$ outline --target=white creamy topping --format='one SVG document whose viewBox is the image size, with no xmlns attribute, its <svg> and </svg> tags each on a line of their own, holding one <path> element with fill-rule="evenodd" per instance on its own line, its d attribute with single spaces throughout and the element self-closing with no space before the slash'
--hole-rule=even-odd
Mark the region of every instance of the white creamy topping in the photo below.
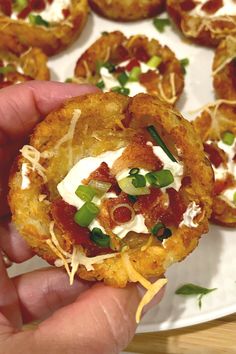
<svg viewBox="0 0 236 354">
<path fill-rule="evenodd" d="M 127 235 L 127 233 L 131 231 L 139 233 L 149 233 L 149 231 L 146 226 L 145 224 L 145 220 L 143 216 L 144 215 L 138 214 L 137 216 L 136 214 L 133 220 L 123 224 L 117 226 L 112 230 L 114 234 L 115 234 L 120 238 L 122 239 L 123 238 Z"/>
<path fill-rule="evenodd" d="M 21 173 L 22 178 L 21 189 L 23 190 L 28 189 L 30 185 L 30 180 L 28 176 L 28 175 L 30 171 L 29 165 L 28 163 L 24 163 L 22 164 Z"/>
<path fill-rule="evenodd" d="M 201 209 L 195 202 L 191 202 L 188 206 L 187 210 L 185 212 L 183 215 L 183 219 L 181 223 L 179 225 L 180 227 L 185 226 L 189 227 L 190 228 L 195 228 L 199 225 L 198 224 L 194 222 L 194 218 L 201 213 Z"/>
<path fill-rule="evenodd" d="M 87 179 L 90 174 L 100 166 L 102 162 L 107 163 L 108 167 L 112 167 L 113 163 L 117 159 L 123 154 L 124 148 L 121 148 L 115 151 L 108 151 L 97 156 L 93 157 L 87 157 L 82 159 L 74 165 L 63 180 L 58 184 L 57 188 L 59 193 L 65 202 L 69 204 L 74 206 L 79 209 L 85 202 L 78 198 L 75 192 L 79 185 L 81 185 L 83 179 Z"/>
<path fill-rule="evenodd" d="M 117 80 L 113 74 L 109 72 L 107 68 L 103 67 L 100 70 L 101 79 L 102 79 L 105 85 L 103 91 L 106 92 L 110 91 L 111 89 L 120 85 L 119 81 Z M 146 87 L 142 85 L 139 81 L 129 82 L 129 81 L 125 84 L 125 88 L 129 89 L 130 91 L 129 96 L 133 97 L 134 96 L 139 93 L 145 93 L 147 92 Z M 150 70 L 154 70 L 153 68 L 142 62 L 139 62 L 141 70 L 142 73 L 146 73 Z M 119 67 L 126 67 L 126 65 L 131 61 L 129 60 L 119 64 Z M 156 72 L 158 70 L 156 69 L 155 69 Z"/>
<path fill-rule="evenodd" d="M 213 14 L 209 14 L 205 11 L 201 9 L 204 3 L 205 5 L 206 1 L 207 0 L 197 0 L 198 4 L 190 13 L 189 11 L 189 15 L 193 16 L 208 17 L 224 16 L 227 15 L 229 16 L 236 15 L 236 7 L 235 0 L 224 0 L 224 6 L 223 6 L 217 11 Z"/>
<path fill-rule="evenodd" d="M 50 22 L 59 22 L 65 19 L 63 14 L 62 10 L 67 9 L 68 9 L 71 4 L 71 0 L 54 0 L 52 3 L 52 4 L 47 3 L 45 10 L 44 10 L 40 12 L 31 12 L 36 15 L 40 15 L 45 21 Z M 18 19 L 17 17 L 17 13 L 13 12 L 11 18 L 14 19 Z M 29 22 L 29 18 L 28 17 L 23 21 L 25 21 Z"/>
<path fill-rule="evenodd" d="M 221 195 L 223 198 L 224 199 L 229 202 L 232 207 L 236 208 L 236 204 L 234 202 L 234 196 L 236 192 L 236 187 L 232 188 L 229 188 L 224 191 Z"/>
<path fill-rule="evenodd" d="M 181 185 L 181 183 L 184 171 L 184 167 L 182 163 L 178 162 L 177 163 L 172 161 L 163 150 L 160 146 L 153 146 L 153 151 L 156 156 L 162 161 L 164 165 L 163 169 L 165 169 L 170 170 L 173 175 L 174 179 L 174 182 L 166 187 L 167 188 L 173 188 L 177 191 L 180 189 Z M 163 187 L 162 190 L 164 189 Z"/>
<path fill-rule="evenodd" d="M 224 144 L 223 141 L 221 141 L 217 142 L 218 147 L 224 151 L 227 155 L 228 157 L 228 161 L 226 165 L 226 167 L 222 164 L 217 168 L 213 166 L 214 173 L 215 175 L 215 179 L 220 180 L 225 179 L 227 174 L 228 173 L 229 173 L 235 176 L 236 174 L 236 165 L 233 159 L 236 153 L 236 138 L 234 144 L 230 145 Z M 210 141 L 208 141 L 205 143 L 210 143 Z"/>
</svg>

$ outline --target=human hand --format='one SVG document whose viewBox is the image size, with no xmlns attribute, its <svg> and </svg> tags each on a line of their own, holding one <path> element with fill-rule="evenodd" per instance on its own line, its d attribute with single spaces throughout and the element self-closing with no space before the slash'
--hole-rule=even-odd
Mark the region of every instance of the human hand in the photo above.
<svg viewBox="0 0 236 354">
<path fill-rule="evenodd" d="M 73 286 L 70 286 L 65 272 L 59 269 L 45 269 L 32 272 L 10 279 L 7 274 L 2 258 L 0 256 L 0 344 L 1 352 L 5 354 L 29 353 L 70 354 L 78 353 L 93 354 L 117 353 L 126 346 L 134 334 L 136 328 L 135 313 L 142 295 L 135 284 L 131 284 L 124 289 L 118 289 L 99 284 L 94 284 L 75 279 Z M 31 251 L 17 233 L 7 216 L 8 211 L 6 201 L 8 176 L 11 163 L 18 151 L 37 122 L 44 116 L 54 109 L 58 108 L 65 99 L 86 93 L 93 92 L 97 89 L 87 85 L 62 84 L 50 82 L 29 82 L 0 90 L 0 185 L 1 189 L 0 198 L 0 214 L 2 218 L 0 229 L 0 247 L 10 259 L 16 262 L 21 262 L 32 257 Z M 22 331 L 23 324 L 38 320 L 42 321 L 36 328 L 26 331 Z M 163 292 L 160 292 L 153 302 L 158 303 Z"/>
</svg>

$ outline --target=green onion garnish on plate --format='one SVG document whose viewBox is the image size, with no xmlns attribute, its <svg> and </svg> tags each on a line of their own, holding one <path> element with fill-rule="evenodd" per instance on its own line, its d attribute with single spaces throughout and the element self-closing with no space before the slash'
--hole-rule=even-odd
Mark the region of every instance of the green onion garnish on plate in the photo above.
<svg viewBox="0 0 236 354">
<path fill-rule="evenodd" d="M 170 26 L 171 23 L 169 19 L 167 18 L 156 18 L 153 20 L 153 24 L 158 31 L 162 33 L 165 31 L 165 27 L 168 26 Z"/>
</svg>

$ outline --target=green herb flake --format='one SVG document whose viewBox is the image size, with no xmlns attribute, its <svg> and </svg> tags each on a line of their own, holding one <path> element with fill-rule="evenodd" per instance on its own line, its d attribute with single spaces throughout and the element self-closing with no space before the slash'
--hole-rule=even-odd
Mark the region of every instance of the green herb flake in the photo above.
<svg viewBox="0 0 236 354">
<path fill-rule="evenodd" d="M 189 60 L 188 58 L 184 58 L 179 61 L 180 63 L 181 69 L 184 75 L 185 73 L 186 75 L 186 68 L 189 64 Z"/>
<path fill-rule="evenodd" d="M 163 33 L 165 31 L 165 27 L 168 26 L 172 25 L 171 24 L 170 20 L 166 18 L 156 18 L 153 20 L 153 24 L 157 30 L 161 33 Z"/>
<path fill-rule="evenodd" d="M 49 22 L 45 20 L 39 15 L 29 14 L 29 20 L 32 25 L 36 25 L 41 26 L 48 27 L 50 26 Z"/>
<path fill-rule="evenodd" d="M 218 289 L 216 288 L 209 289 L 191 283 L 187 283 L 182 286 L 175 291 L 175 294 L 179 295 L 190 296 L 194 296 L 194 295 L 198 296 L 198 305 L 201 310 L 202 304 L 202 297 Z"/>
</svg>

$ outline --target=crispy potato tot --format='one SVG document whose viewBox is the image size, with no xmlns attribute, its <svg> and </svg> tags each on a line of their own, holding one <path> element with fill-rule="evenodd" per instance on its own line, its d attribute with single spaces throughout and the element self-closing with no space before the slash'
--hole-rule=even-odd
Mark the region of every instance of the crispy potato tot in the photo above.
<svg viewBox="0 0 236 354">
<path fill-rule="evenodd" d="M 81 56 L 78 60 L 75 69 L 75 81 L 80 82 L 88 82 L 94 84 L 98 84 L 105 81 L 105 91 L 114 90 L 110 86 L 115 86 L 120 85 L 118 76 L 124 72 L 130 77 L 132 76 L 132 69 L 135 67 L 141 67 L 141 72 L 137 78 L 131 82 L 131 78 L 124 84 L 124 88 L 128 88 L 131 96 L 135 94 L 145 92 L 154 95 L 171 104 L 175 104 L 183 91 L 184 83 L 184 77 L 181 66 L 179 61 L 169 47 L 163 46 L 155 39 L 150 40 L 146 37 L 141 35 L 136 35 L 128 38 L 118 31 L 109 33 L 105 33 L 87 50 Z M 112 67 L 110 71 L 113 78 L 107 72 L 102 78 L 101 71 L 101 66 L 108 64 Z M 147 64 L 150 59 L 156 57 L 157 63 L 152 67 Z"/>
<path fill-rule="evenodd" d="M 235 176 L 236 160 L 236 139 L 232 137 L 236 135 L 236 101 L 219 100 L 205 108 L 201 114 L 193 123 L 194 127 L 201 138 L 206 152 L 212 164 L 215 175 L 215 179 L 213 191 L 213 204 L 211 220 L 214 223 L 229 227 L 236 227 L 236 205 L 234 195 L 236 191 L 236 180 Z M 231 133 L 227 139 L 227 133 Z"/>
<path fill-rule="evenodd" d="M 8 6 L 4 3 L 0 2 L 0 37 L 4 36 L 5 39 L 17 44 L 25 48 L 34 47 L 38 47 L 42 49 L 44 53 L 50 56 L 58 53 L 70 45 L 73 41 L 77 39 L 86 22 L 88 13 L 88 5 L 87 0 L 70 0 L 68 8 L 56 9 L 50 10 L 55 1 L 48 3 L 46 8 L 40 8 L 37 2 L 32 1 L 32 4 L 21 10 L 16 12 L 15 8 L 11 1 L 7 0 Z M 41 15 L 42 11 L 47 11 L 51 13 L 52 19 L 51 21 L 44 20 Z M 60 13 L 60 17 L 57 17 L 56 13 Z"/>
<path fill-rule="evenodd" d="M 235 61 L 236 55 L 236 36 L 229 36 L 220 43 L 216 50 L 213 63 L 213 84 L 216 91 L 218 97 L 223 99 L 232 100 L 236 100 L 236 59 Z"/>
<path fill-rule="evenodd" d="M 133 21 L 146 18 L 153 17 L 160 13 L 164 10 L 165 6 L 165 0 L 105 0 L 89 0 L 89 3 L 92 9 L 93 10 L 100 15 L 113 20 L 120 21 Z"/>
<path fill-rule="evenodd" d="M 77 260 L 80 267 L 73 268 L 81 278 L 88 280 L 103 280 L 107 284 L 123 288 L 130 281 L 135 281 L 127 270 L 127 256 L 135 270 L 145 278 L 162 275 L 170 265 L 183 259 L 196 248 L 202 234 L 208 232 L 208 219 L 211 213 L 211 198 L 213 174 L 209 163 L 203 151 L 202 143 L 189 122 L 170 106 L 147 94 L 140 94 L 132 98 L 115 93 L 97 93 L 75 98 L 64 104 L 62 108 L 51 113 L 37 126 L 30 139 L 30 147 L 24 147 L 13 166 L 9 184 L 10 188 L 9 201 L 14 221 L 20 233 L 37 254 L 49 262 L 58 266 L 65 265 L 70 275 L 69 266 Z M 156 164 L 160 163 L 156 155 L 149 154 L 155 142 L 146 129 L 150 125 L 156 128 L 170 152 L 180 161 L 171 163 L 183 166 L 183 175 L 179 193 L 169 187 L 168 195 L 154 187 L 154 198 L 151 190 L 148 203 L 144 196 L 139 197 L 138 202 L 130 206 L 143 212 L 147 222 L 156 217 L 152 211 L 159 212 L 159 197 L 164 200 L 162 206 L 165 210 L 163 216 L 173 232 L 163 241 L 148 233 L 129 232 L 122 240 L 114 236 L 110 229 L 105 228 L 113 244 L 112 249 L 101 248 L 91 241 L 87 228 L 79 226 L 80 232 L 73 236 L 77 224 L 73 221 L 74 207 L 64 202 L 60 197 L 57 186 L 77 162 L 86 157 L 99 155 L 107 151 L 114 151 L 125 146 L 124 154 L 113 165 L 110 174 L 134 163 L 140 165 L 155 158 Z M 195 202 L 199 211 L 192 216 L 193 225 L 179 224 L 179 220 L 184 218 L 183 211 Z M 90 257 L 84 258 L 90 254 L 111 257 L 97 263 L 89 262 Z M 99 220 L 106 216 L 101 208 Z M 118 191 L 118 198 L 128 198 Z M 108 198 L 102 203 L 105 209 L 105 203 L 113 200 Z M 32 167 L 25 173 L 26 164 Z M 105 177 L 111 178 L 106 172 Z M 170 194 L 175 195 L 175 201 Z M 133 152 L 129 153 L 130 147 Z M 100 173 L 96 170 L 95 175 Z"/>
<path fill-rule="evenodd" d="M 236 14 L 234 0 L 221 1 L 222 0 L 202 0 L 198 1 L 192 0 L 167 0 L 167 10 L 170 16 L 186 37 L 198 43 L 208 46 L 217 46 L 222 39 L 226 38 L 227 35 L 236 35 Z M 231 10 L 229 14 L 227 12 L 229 8 L 224 9 L 224 5 L 229 1 L 231 4 Z"/>
<path fill-rule="evenodd" d="M 14 54 L 0 49 L 0 71 L 2 71 L 0 74 L 0 88 L 2 88 L 14 84 L 31 80 L 50 80 L 50 74 L 49 70 L 47 66 L 47 56 L 38 48 L 32 48 L 19 55 Z"/>
</svg>

